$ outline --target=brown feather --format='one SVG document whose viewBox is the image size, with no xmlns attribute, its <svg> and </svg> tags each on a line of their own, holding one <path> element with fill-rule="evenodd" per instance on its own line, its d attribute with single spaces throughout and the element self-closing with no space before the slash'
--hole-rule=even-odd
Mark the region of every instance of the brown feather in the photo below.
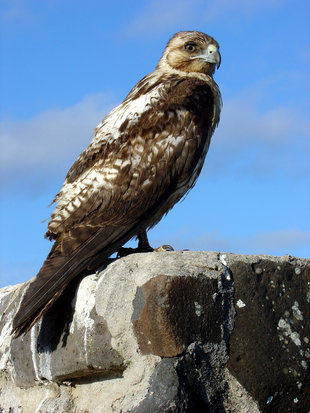
<svg viewBox="0 0 310 413">
<path fill-rule="evenodd" d="M 198 55 L 210 44 L 218 46 L 214 39 L 200 32 L 181 32 L 171 39 L 155 71 L 143 78 L 132 90 L 121 105 L 114 109 L 95 130 L 94 139 L 69 170 L 62 188 L 55 198 L 57 205 L 48 226 L 47 237 L 56 241 L 37 276 L 30 282 L 13 322 L 13 330 L 16 337 L 29 330 L 58 298 L 73 278 L 83 274 L 89 268 L 107 258 L 130 239 L 141 231 L 152 227 L 182 198 L 195 183 L 203 164 L 213 132 L 218 123 L 221 103 L 219 90 L 212 77 L 215 65 L 196 59 L 183 48 L 187 41 L 196 41 Z"/>
</svg>

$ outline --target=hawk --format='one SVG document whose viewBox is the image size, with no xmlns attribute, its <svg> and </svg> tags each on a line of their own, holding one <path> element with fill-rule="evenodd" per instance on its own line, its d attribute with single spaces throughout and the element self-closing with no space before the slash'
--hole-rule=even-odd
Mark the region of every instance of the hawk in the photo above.
<svg viewBox="0 0 310 413">
<path fill-rule="evenodd" d="M 219 121 L 221 105 L 221 97 L 219 89 L 213 78 L 215 68 L 220 66 L 221 59 L 218 43 L 211 37 L 198 31 L 183 31 L 176 34 L 170 39 L 156 68 L 135 85 L 123 102 L 108 114 L 95 130 L 93 140 L 72 166 L 59 193 L 54 200 L 57 204 L 49 222 L 46 237 L 55 242 L 39 273 L 30 281 L 13 322 L 13 334 L 17 337 L 28 331 L 58 298 L 73 278 L 99 266 L 113 253 L 118 251 L 130 239 L 137 235 L 139 242 L 137 251 L 152 251 L 147 239 L 146 231 L 152 227 L 193 187 L 202 168 L 212 135 Z"/>
</svg>

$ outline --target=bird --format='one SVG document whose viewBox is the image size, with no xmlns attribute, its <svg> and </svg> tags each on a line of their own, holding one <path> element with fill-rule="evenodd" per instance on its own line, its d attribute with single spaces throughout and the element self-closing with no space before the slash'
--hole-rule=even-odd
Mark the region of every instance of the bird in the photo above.
<svg viewBox="0 0 310 413">
<path fill-rule="evenodd" d="M 202 168 L 212 135 L 219 122 L 222 102 L 219 88 L 213 78 L 216 68 L 220 68 L 221 58 L 217 41 L 207 34 L 197 31 L 182 31 L 175 34 L 169 41 L 155 69 L 136 84 L 121 104 L 112 110 L 95 129 L 91 143 L 78 158 L 68 172 L 63 185 L 53 202 L 56 206 L 50 218 L 45 236 L 54 243 L 38 274 L 29 282 L 12 323 L 12 333 L 15 338 L 29 331 L 61 295 L 75 277 L 98 267 L 114 253 L 121 250 L 125 243 L 136 236 L 138 240 L 138 251 L 154 251 L 148 242 L 147 231 L 159 222 L 164 215 L 194 186 Z"/>
</svg>

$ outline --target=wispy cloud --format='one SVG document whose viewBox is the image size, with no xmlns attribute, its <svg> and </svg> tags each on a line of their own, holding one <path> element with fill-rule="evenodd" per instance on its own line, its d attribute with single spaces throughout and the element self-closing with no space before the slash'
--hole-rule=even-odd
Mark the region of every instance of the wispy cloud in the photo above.
<svg viewBox="0 0 310 413">
<path fill-rule="evenodd" d="M 42 1 L 34 0 L 1 0 L 0 5 L 0 20 L 2 24 L 11 25 L 27 25 L 25 26 L 33 25 L 38 23 L 40 24 L 44 19 L 48 17 L 50 11 L 59 9 L 65 3 L 61 0 L 46 0 Z M 66 3 L 72 2 L 72 6 L 77 5 L 77 1 L 73 2 L 73 0 L 67 0 Z"/>
<path fill-rule="evenodd" d="M 296 229 L 284 229 L 279 231 L 262 232 L 250 237 L 249 242 L 253 247 L 261 251 L 265 251 L 267 250 L 272 251 L 278 249 L 287 250 L 288 252 L 296 248 L 304 247 L 308 246 L 310 251 L 310 231 L 303 231 Z"/>
<path fill-rule="evenodd" d="M 47 177 L 61 172 L 61 176 L 69 168 L 79 154 L 84 150 L 91 140 L 92 131 L 105 115 L 113 106 L 111 97 L 101 94 L 87 97 L 73 106 L 63 109 L 53 109 L 45 111 L 31 119 L 17 122 L 1 122 L 0 126 L 1 168 L 1 175 L 2 185 L 17 185 L 22 190 L 29 190 Z"/>
<path fill-rule="evenodd" d="M 271 172 L 289 175 L 294 179 L 300 176 L 310 175 L 310 166 L 306 155 L 309 151 L 310 133 L 310 123 L 305 115 L 287 106 L 279 106 L 263 112 L 254 101 L 248 95 L 242 95 L 235 99 L 225 101 L 221 118 L 220 126 L 216 132 L 212 146 L 212 157 L 208 156 L 208 174 L 216 174 L 227 173 L 233 170 L 238 173 L 245 173 L 258 177 L 270 176 Z"/>
<path fill-rule="evenodd" d="M 254 0 L 250 1 L 246 0 L 233 0 L 235 1 L 227 0 L 216 0 L 208 2 L 208 8 L 206 16 L 210 20 L 216 17 L 229 13 L 237 13 L 241 16 L 250 16 L 263 10 L 276 8 L 282 6 L 285 2 L 285 0 Z"/>
<path fill-rule="evenodd" d="M 251 1 L 245 0 L 212 0 L 207 2 L 203 0 L 172 0 L 168 2 L 164 0 L 152 0 L 146 4 L 139 14 L 136 15 L 134 19 L 125 26 L 123 30 L 123 34 L 135 36 L 141 34 L 151 37 L 156 37 L 161 35 L 163 31 L 169 31 L 180 30 L 182 26 L 189 25 L 199 26 L 212 20 L 220 16 L 234 13 L 242 17 L 250 17 L 254 14 L 267 9 L 272 9 L 282 6 L 285 0 L 255 0 Z"/>
<path fill-rule="evenodd" d="M 2 0 L 1 4 L 0 13 L 0 20 L 2 24 L 11 24 L 17 22 L 32 24 L 38 21 L 39 17 L 37 13 L 32 10 L 26 2 L 25 0 Z"/>
<path fill-rule="evenodd" d="M 288 228 L 277 230 L 261 232 L 246 236 L 237 234 L 233 237 L 225 236 L 219 231 L 213 231 L 199 234 L 197 230 L 193 232 L 193 228 L 182 227 L 177 238 L 169 240 L 176 249 L 183 248 L 186 242 L 186 248 L 196 250 L 209 250 L 249 254 L 263 254 L 276 255 L 288 253 L 291 254 L 298 250 L 310 251 L 310 232 L 292 228 Z"/>
<path fill-rule="evenodd" d="M 125 26 L 123 30 L 123 34 L 130 35 L 135 35 L 143 33 L 149 36 L 160 36 L 162 32 L 176 25 L 180 25 L 185 24 L 191 20 L 197 8 L 204 4 L 204 1 L 200 0 L 180 0 L 182 1 L 173 0 L 168 2 L 165 0 L 159 0 L 146 3 L 146 5 L 139 14 L 136 15 L 134 19 Z"/>
</svg>

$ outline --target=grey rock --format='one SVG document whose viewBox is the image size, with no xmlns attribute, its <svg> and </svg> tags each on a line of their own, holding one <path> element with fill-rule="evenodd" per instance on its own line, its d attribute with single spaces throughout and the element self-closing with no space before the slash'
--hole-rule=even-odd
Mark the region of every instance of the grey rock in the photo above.
<svg viewBox="0 0 310 413">
<path fill-rule="evenodd" d="M 230 338 L 230 356 L 228 367 L 231 372 L 237 379 L 254 397 L 265 411 L 275 412 L 296 411 L 306 412 L 310 405 L 309 369 L 310 363 L 310 347 L 309 343 L 310 327 L 309 323 L 310 317 L 309 293 L 310 289 L 310 267 L 300 265 L 298 261 L 289 257 L 286 261 L 278 262 L 262 258 L 258 261 L 250 265 L 241 261 L 233 263 L 230 268 L 234 274 L 235 294 L 235 303 L 236 313 L 235 326 Z"/>
<path fill-rule="evenodd" d="M 12 318 L 17 310 L 27 284 L 7 287 L 0 290 L 0 308 L 2 316 L 0 323 L 0 411 L 43 412 L 128 412 L 132 413 L 193 412 L 305 412 L 310 404 L 309 377 L 310 349 L 309 311 L 310 293 L 310 261 L 293 257 L 247 256 L 209 252 L 186 252 L 134 254 L 111 263 L 99 273 L 75 280 L 67 291 L 32 330 L 22 337 L 13 340 L 10 334 Z"/>
</svg>

